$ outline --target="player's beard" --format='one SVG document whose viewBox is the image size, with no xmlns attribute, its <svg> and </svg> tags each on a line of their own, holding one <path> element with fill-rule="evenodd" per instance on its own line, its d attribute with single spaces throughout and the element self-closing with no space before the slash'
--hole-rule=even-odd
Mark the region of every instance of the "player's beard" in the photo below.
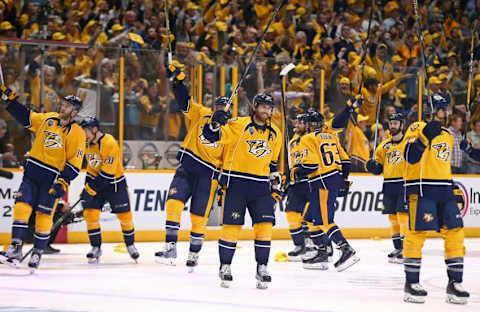
<svg viewBox="0 0 480 312">
<path fill-rule="evenodd" d="M 394 136 L 400 133 L 401 132 L 401 128 L 397 128 L 395 129 L 390 129 L 391 136 Z"/>
</svg>

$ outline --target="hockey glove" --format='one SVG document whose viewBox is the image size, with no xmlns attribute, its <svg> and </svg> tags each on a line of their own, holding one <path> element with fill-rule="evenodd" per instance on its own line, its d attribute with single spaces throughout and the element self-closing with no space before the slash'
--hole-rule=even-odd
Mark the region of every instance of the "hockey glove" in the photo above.
<svg viewBox="0 0 480 312">
<path fill-rule="evenodd" d="M 219 128 L 220 126 L 224 126 L 228 121 L 231 117 L 231 114 L 227 111 L 222 110 L 218 110 L 216 111 L 215 111 L 212 117 L 212 127 L 215 129 Z"/>
<path fill-rule="evenodd" d="M 269 177 L 270 181 L 270 184 L 273 186 L 278 186 L 282 184 L 282 175 L 278 172 L 272 172 Z"/>
<path fill-rule="evenodd" d="M 367 171 L 374 174 L 378 175 L 378 174 L 382 173 L 382 165 L 377 162 L 373 159 L 371 159 L 367 161 L 366 166 Z"/>
<path fill-rule="evenodd" d="M 178 68 L 173 65 L 169 65 L 167 71 L 167 78 L 169 78 L 169 80 L 173 82 L 174 86 L 185 79 L 185 74 Z"/>
<path fill-rule="evenodd" d="M 84 189 L 82 192 L 80 196 L 80 199 L 85 202 L 88 203 L 93 200 L 93 198 L 97 195 L 96 191 L 91 188 L 88 183 L 86 184 L 85 185 Z"/>
<path fill-rule="evenodd" d="M 441 123 L 438 121 L 434 120 L 430 122 L 424 127 L 422 131 L 423 135 L 427 138 L 427 140 L 431 142 L 434 138 L 441 134 Z"/>
<path fill-rule="evenodd" d="M 53 196 L 55 198 L 62 198 L 64 197 L 69 185 L 64 179 L 60 178 L 55 181 L 55 182 L 51 187 L 49 190 L 49 194 Z"/>
<path fill-rule="evenodd" d="M 271 195 L 275 202 L 279 202 L 282 201 L 286 194 L 278 189 L 273 189 L 272 187 L 271 191 Z"/>
<path fill-rule="evenodd" d="M 4 98 L 3 95 L 5 95 L 7 100 L 12 101 L 19 97 L 18 96 L 16 93 L 6 86 L 5 85 L 1 85 L 0 88 L 0 97 Z"/>
<path fill-rule="evenodd" d="M 466 140 L 462 140 L 460 143 L 460 149 L 468 154 L 472 151 L 472 145 Z"/>
<path fill-rule="evenodd" d="M 348 180 L 344 180 L 344 182 L 342 186 L 339 189 L 337 197 L 346 197 L 348 195 L 350 187 L 352 183 L 352 182 Z"/>
</svg>

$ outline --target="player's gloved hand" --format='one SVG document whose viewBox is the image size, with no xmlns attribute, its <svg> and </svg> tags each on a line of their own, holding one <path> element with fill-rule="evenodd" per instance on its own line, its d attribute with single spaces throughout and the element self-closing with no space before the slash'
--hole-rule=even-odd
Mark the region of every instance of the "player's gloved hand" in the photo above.
<svg viewBox="0 0 480 312">
<path fill-rule="evenodd" d="M 180 70 L 180 68 L 178 68 L 173 65 L 169 65 L 167 69 L 167 78 L 171 81 L 173 82 L 174 86 L 185 79 L 185 73 Z"/>
<path fill-rule="evenodd" d="M 380 174 L 382 170 L 381 165 L 373 159 L 371 159 L 367 161 L 366 166 L 367 171 L 374 174 Z"/>
<path fill-rule="evenodd" d="M 472 147 L 471 143 L 466 140 L 462 140 L 460 143 L 460 149 L 468 154 L 469 153 L 471 152 L 472 148 Z"/>
<path fill-rule="evenodd" d="M 212 126 L 214 129 L 218 129 L 220 126 L 224 126 L 228 121 L 231 117 L 231 116 L 230 112 L 222 110 L 218 110 L 216 111 L 215 111 L 212 117 Z"/>
<path fill-rule="evenodd" d="M 13 91 L 5 85 L 1 85 L 0 88 L 0 97 L 4 98 L 3 95 L 5 95 L 7 100 L 13 101 L 14 100 L 19 96 Z"/>
<path fill-rule="evenodd" d="M 278 172 L 271 172 L 269 176 L 270 182 L 272 186 L 280 186 L 282 183 L 282 175 Z"/>
<path fill-rule="evenodd" d="M 423 128 L 422 132 L 423 134 L 426 138 L 427 138 L 427 140 L 431 142 L 434 138 L 441 134 L 441 123 L 438 121 L 434 120 L 430 122 Z"/>
<path fill-rule="evenodd" d="M 272 188 L 271 191 L 271 195 L 275 202 L 279 202 L 282 201 L 286 194 L 283 192 L 281 190 Z"/>
<path fill-rule="evenodd" d="M 220 187 L 217 191 L 217 203 L 219 207 L 222 207 L 223 205 L 223 199 L 225 195 L 226 189 L 225 187 Z"/>
<path fill-rule="evenodd" d="M 299 181 L 298 173 L 298 169 L 297 167 L 293 167 L 290 172 L 289 183 L 290 184 L 294 184 Z"/>
<path fill-rule="evenodd" d="M 339 189 L 337 197 L 346 197 L 348 195 L 350 187 L 352 183 L 352 182 L 348 180 L 344 180 L 344 182 L 342 186 Z"/>
<path fill-rule="evenodd" d="M 63 178 L 58 178 L 49 190 L 49 194 L 53 196 L 55 198 L 62 198 L 64 197 L 69 185 Z"/>
</svg>

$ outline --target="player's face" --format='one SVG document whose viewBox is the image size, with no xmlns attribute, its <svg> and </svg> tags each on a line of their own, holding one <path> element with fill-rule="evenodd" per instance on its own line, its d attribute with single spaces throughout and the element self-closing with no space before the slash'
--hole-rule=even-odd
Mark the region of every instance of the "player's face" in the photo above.
<svg viewBox="0 0 480 312">
<path fill-rule="evenodd" d="M 256 109 L 255 114 L 258 119 L 263 122 L 266 122 L 272 115 L 273 111 L 273 107 L 269 105 L 265 104 L 259 104 Z"/>
<path fill-rule="evenodd" d="M 87 143 L 90 144 L 94 139 L 95 138 L 95 134 L 93 132 L 91 128 L 84 128 L 84 129 L 86 136 Z"/>
<path fill-rule="evenodd" d="M 71 117 L 71 114 L 73 110 L 73 105 L 70 103 L 66 101 L 62 101 L 62 103 L 59 111 L 59 115 L 60 119 L 67 119 Z"/>
<path fill-rule="evenodd" d="M 297 120 L 295 120 L 294 129 L 295 127 L 295 133 L 296 133 L 300 135 L 305 133 L 306 129 L 306 124 L 304 122 Z"/>
<path fill-rule="evenodd" d="M 394 136 L 401 132 L 403 129 L 403 123 L 402 123 L 398 120 L 393 120 L 389 121 L 389 129 L 392 136 Z"/>
</svg>

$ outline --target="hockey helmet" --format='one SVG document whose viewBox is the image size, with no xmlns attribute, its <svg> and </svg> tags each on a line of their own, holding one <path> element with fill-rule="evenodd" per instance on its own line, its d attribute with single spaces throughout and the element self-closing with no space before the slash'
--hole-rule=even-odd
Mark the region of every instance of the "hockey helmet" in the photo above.
<svg viewBox="0 0 480 312">
<path fill-rule="evenodd" d="M 229 99 L 227 97 L 223 96 L 220 96 L 216 98 L 215 102 L 215 106 L 223 106 L 223 107 L 227 106 Z"/>
<path fill-rule="evenodd" d="M 299 114 L 296 116 L 296 120 L 303 123 L 308 123 L 308 114 Z"/>
<path fill-rule="evenodd" d="M 94 117 L 88 117 L 86 118 L 80 122 L 80 126 L 83 128 L 91 128 L 95 127 L 99 128 L 99 120 Z"/>
<path fill-rule="evenodd" d="M 404 118 L 403 114 L 399 113 L 397 113 L 390 115 L 388 118 L 389 121 L 397 120 L 401 122 L 404 122 Z"/>
<path fill-rule="evenodd" d="M 310 126 L 315 128 L 317 129 L 323 127 L 325 121 L 324 117 L 321 113 L 316 110 L 312 108 L 311 108 L 307 110 L 308 122 Z"/>
<path fill-rule="evenodd" d="M 73 105 L 74 109 L 75 110 L 80 111 L 80 110 L 82 107 L 82 100 L 78 97 L 74 95 L 68 95 L 63 98 L 63 100 Z"/>
<path fill-rule="evenodd" d="M 268 105 L 273 107 L 274 105 L 273 97 L 270 95 L 266 93 L 262 93 L 255 95 L 255 97 L 253 99 L 253 105 L 255 109 L 261 104 L 263 104 Z"/>
</svg>

